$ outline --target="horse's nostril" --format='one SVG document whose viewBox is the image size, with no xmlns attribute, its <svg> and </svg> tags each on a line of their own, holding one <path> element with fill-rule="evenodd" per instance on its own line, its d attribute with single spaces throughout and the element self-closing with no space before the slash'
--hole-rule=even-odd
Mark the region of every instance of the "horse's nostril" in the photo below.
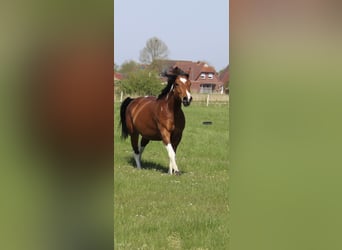
<svg viewBox="0 0 342 250">
<path fill-rule="evenodd" d="M 189 106 L 191 102 L 192 98 L 193 97 L 187 98 L 189 97 L 184 97 L 183 100 L 183 105 L 185 106 Z"/>
</svg>

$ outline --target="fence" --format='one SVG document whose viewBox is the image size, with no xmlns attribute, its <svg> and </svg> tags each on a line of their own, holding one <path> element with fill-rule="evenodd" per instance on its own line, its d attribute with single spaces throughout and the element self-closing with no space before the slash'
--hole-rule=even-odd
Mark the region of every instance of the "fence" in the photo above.
<svg viewBox="0 0 342 250">
<path fill-rule="evenodd" d="M 213 104 L 228 104 L 229 102 L 229 95 L 225 94 L 220 94 L 216 93 L 212 94 L 208 94 L 192 93 L 193 101 L 194 102 L 196 103 L 208 105 Z M 120 102 L 128 96 L 121 92 L 115 94 L 115 102 Z M 133 95 L 131 97 L 133 98 L 138 97 Z"/>
<path fill-rule="evenodd" d="M 206 104 L 207 106 L 211 104 L 228 104 L 229 102 L 229 95 L 225 94 L 219 94 L 215 93 L 211 94 L 206 94 L 192 93 L 193 101 L 199 103 Z"/>
</svg>

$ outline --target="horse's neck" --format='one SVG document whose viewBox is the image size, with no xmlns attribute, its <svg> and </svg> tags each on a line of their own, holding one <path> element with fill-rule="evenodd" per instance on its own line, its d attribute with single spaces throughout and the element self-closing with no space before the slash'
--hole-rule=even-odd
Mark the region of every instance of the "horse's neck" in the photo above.
<svg viewBox="0 0 342 250">
<path fill-rule="evenodd" d="M 167 104 L 169 109 L 171 109 L 175 112 L 179 112 L 177 111 L 181 110 L 181 101 L 175 96 L 173 92 L 170 92 L 167 97 L 166 100 Z"/>
</svg>

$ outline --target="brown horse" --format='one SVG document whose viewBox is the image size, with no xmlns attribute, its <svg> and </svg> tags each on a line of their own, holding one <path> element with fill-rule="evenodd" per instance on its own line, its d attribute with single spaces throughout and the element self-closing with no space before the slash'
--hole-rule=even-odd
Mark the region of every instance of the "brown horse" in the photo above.
<svg viewBox="0 0 342 250">
<path fill-rule="evenodd" d="M 189 106 L 192 100 L 190 89 L 191 83 L 189 79 L 189 74 L 176 67 L 171 72 L 171 74 L 164 74 L 168 79 L 167 85 L 158 97 L 149 96 L 143 97 L 139 97 L 134 99 L 127 97 L 121 105 L 120 112 L 122 131 L 121 137 L 125 139 L 130 135 L 131 139 L 131 143 L 134 153 L 134 158 L 138 169 L 141 169 L 141 156 L 144 149 L 151 139 L 157 141 L 162 140 L 168 153 L 169 159 L 169 173 L 181 174 L 177 166 L 175 157 L 177 148 L 181 140 L 183 131 L 185 126 L 185 117 L 180 105 Z M 138 147 L 139 136 L 143 136 Z"/>
</svg>

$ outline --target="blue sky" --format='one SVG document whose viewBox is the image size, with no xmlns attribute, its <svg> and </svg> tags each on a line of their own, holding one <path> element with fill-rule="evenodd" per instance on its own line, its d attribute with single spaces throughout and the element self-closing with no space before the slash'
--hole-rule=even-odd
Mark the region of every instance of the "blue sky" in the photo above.
<svg viewBox="0 0 342 250">
<path fill-rule="evenodd" d="M 169 59 L 178 60 L 206 61 L 218 71 L 229 65 L 229 34 L 228 30 L 229 24 L 229 0 L 215 0 L 209 1 L 187 0 L 173 0 L 169 1 L 155 0 L 114 0 L 114 57 L 115 63 L 121 65 L 124 61 L 133 60 L 139 62 L 139 58 L 140 52 L 144 47 L 148 39 L 155 36 L 162 40 L 169 47 Z"/>
</svg>

